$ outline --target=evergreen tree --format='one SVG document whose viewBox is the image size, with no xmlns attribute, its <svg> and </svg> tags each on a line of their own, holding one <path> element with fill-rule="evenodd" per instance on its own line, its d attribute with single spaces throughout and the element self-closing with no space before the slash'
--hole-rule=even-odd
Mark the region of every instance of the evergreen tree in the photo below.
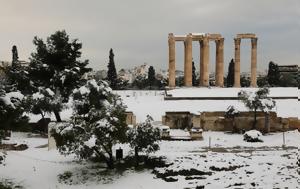
<svg viewBox="0 0 300 189">
<path fill-rule="evenodd" d="M 132 85 L 134 88 L 143 89 L 147 86 L 148 82 L 148 80 L 145 75 L 141 75 L 143 74 L 136 76 L 136 77 L 133 82 Z"/>
<path fill-rule="evenodd" d="M 107 75 L 107 79 L 109 82 L 110 86 L 112 89 L 116 89 L 117 85 L 117 74 L 115 66 L 114 57 L 113 49 L 110 49 L 109 56 L 108 70 Z"/>
<path fill-rule="evenodd" d="M 283 87 L 298 87 L 299 85 L 298 80 L 297 82 L 298 76 L 299 75 L 292 73 L 284 73 L 280 74 L 280 77 L 278 86 Z"/>
<path fill-rule="evenodd" d="M 82 85 L 86 81 L 83 79 L 83 75 L 92 69 L 86 68 L 89 60 L 80 61 L 82 44 L 76 39 L 71 41 L 67 33 L 64 30 L 56 32 L 46 39 L 46 44 L 41 38 L 35 37 L 34 38 L 33 42 L 36 47 L 36 51 L 31 54 L 29 70 L 28 70 L 31 81 L 33 83 L 34 91 L 32 92 L 37 92 L 39 87 L 49 88 L 52 91 L 56 93 L 56 96 L 61 96 L 63 102 L 67 102 L 74 88 Z M 61 121 L 60 114 L 61 109 L 56 109 L 56 108 L 52 110 L 56 117 L 57 121 Z"/>
<path fill-rule="evenodd" d="M 99 81 L 98 83 L 94 80 L 89 80 L 85 85 L 74 90 L 72 95 L 74 100 L 73 113 L 72 119 L 65 124 L 59 124 L 50 132 L 55 139 L 59 150 L 61 153 L 66 155 L 74 153 L 81 159 L 87 159 L 95 157 L 99 160 L 105 160 L 107 164 L 108 168 L 114 168 L 113 150 L 112 146 L 120 142 L 125 142 L 127 138 L 126 133 L 127 129 L 126 120 L 125 107 L 120 97 L 112 93 L 111 89 L 105 81 Z"/>
<path fill-rule="evenodd" d="M 195 65 L 193 60 L 192 62 L 192 86 L 196 86 L 197 84 L 196 74 L 196 70 Z"/>
<path fill-rule="evenodd" d="M 279 84 L 280 79 L 280 75 L 278 65 L 271 61 L 269 64 L 268 75 L 268 82 L 270 86 L 278 86 Z"/>
<path fill-rule="evenodd" d="M 150 66 L 148 70 L 148 83 L 150 87 L 151 90 L 152 88 L 152 86 L 155 85 L 156 79 L 155 74 L 155 70 L 153 66 Z"/>
<path fill-rule="evenodd" d="M 12 48 L 12 63 L 5 71 L 7 76 L 7 80 L 6 87 L 9 88 L 10 91 L 14 91 L 18 90 L 22 92 L 23 94 L 27 94 L 30 93 L 31 86 L 30 85 L 30 81 L 28 75 L 27 68 L 20 65 L 18 58 L 18 51 L 16 46 L 14 45 Z"/>
<path fill-rule="evenodd" d="M 229 64 L 228 71 L 227 80 L 226 78 L 227 87 L 232 87 L 234 84 L 234 61 L 232 58 Z"/>
<path fill-rule="evenodd" d="M 16 46 L 14 45 L 12 48 L 12 66 L 16 65 L 18 62 L 19 57 L 18 56 L 18 51 Z"/>
</svg>

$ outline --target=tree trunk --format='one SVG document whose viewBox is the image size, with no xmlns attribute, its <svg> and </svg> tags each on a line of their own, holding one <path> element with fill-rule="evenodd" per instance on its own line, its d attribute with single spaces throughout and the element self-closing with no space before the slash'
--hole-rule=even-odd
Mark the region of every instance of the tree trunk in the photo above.
<svg viewBox="0 0 300 189">
<path fill-rule="evenodd" d="M 113 169 L 114 168 L 114 164 L 113 157 L 112 153 L 107 153 L 109 154 L 109 158 L 108 158 L 101 152 L 94 147 L 93 148 L 94 152 L 95 151 L 99 158 L 101 158 L 101 157 L 105 160 L 106 164 L 109 169 Z"/>
<path fill-rule="evenodd" d="M 136 166 L 140 165 L 139 164 L 139 158 L 138 151 L 138 147 L 135 147 L 135 152 Z"/>
<path fill-rule="evenodd" d="M 55 110 L 54 112 L 57 122 L 62 122 L 59 112 Z"/>
<path fill-rule="evenodd" d="M 238 133 L 238 129 L 235 123 L 235 118 L 233 116 L 232 121 L 233 129 L 233 133 Z"/>
<path fill-rule="evenodd" d="M 114 163 L 113 156 L 110 152 L 109 154 L 109 158 L 107 162 L 107 165 L 109 169 L 114 169 Z"/>
<path fill-rule="evenodd" d="M 270 131 L 270 123 L 269 114 L 267 111 L 265 114 L 265 133 L 269 133 Z"/>
<path fill-rule="evenodd" d="M 254 109 L 254 120 L 253 124 L 252 129 L 256 129 L 257 115 L 257 111 L 258 110 Z"/>
</svg>

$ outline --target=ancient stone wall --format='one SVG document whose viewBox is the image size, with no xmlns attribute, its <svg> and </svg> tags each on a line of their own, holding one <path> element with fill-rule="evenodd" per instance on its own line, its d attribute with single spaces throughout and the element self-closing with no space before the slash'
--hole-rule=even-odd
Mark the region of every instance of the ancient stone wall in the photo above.
<svg viewBox="0 0 300 189">
<path fill-rule="evenodd" d="M 184 119 L 190 120 L 189 124 L 185 124 L 190 127 L 201 128 L 205 131 L 209 130 L 214 131 L 230 131 L 237 130 L 235 131 L 247 130 L 251 130 L 254 121 L 254 117 L 253 112 L 240 112 L 239 115 L 234 118 L 224 118 L 225 112 L 220 111 L 218 112 L 202 112 L 200 116 L 198 115 L 191 114 L 188 112 L 178 112 L 166 113 L 162 120 L 163 124 L 168 126 L 171 128 L 180 128 L 175 120 Z M 296 129 L 300 128 L 300 121 L 296 118 L 285 118 L 277 117 L 277 114 L 274 112 L 270 112 L 269 117 L 269 124 L 270 126 L 269 131 L 273 132 L 280 131 Z M 257 121 L 256 128 L 261 131 L 266 131 L 266 118 L 264 112 L 257 112 Z M 184 127 L 184 125 L 181 126 Z"/>
</svg>

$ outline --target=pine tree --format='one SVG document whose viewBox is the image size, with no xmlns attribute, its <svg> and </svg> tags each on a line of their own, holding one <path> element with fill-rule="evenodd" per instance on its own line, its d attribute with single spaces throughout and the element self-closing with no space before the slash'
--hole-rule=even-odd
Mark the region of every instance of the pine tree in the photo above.
<svg viewBox="0 0 300 189">
<path fill-rule="evenodd" d="M 117 74 L 115 66 L 114 57 L 113 49 L 110 49 L 109 56 L 108 70 L 107 75 L 107 79 L 109 82 L 110 86 L 112 89 L 116 89 L 117 85 Z"/>
<path fill-rule="evenodd" d="M 192 86 L 196 86 L 197 85 L 196 74 L 196 70 L 195 65 L 193 60 L 192 62 Z"/>
<path fill-rule="evenodd" d="M 31 88 L 27 70 L 27 68 L 20 65 L 18 58 L 18 51 L 16 46 L 14 45 L 12 48 L 12 62 L 11 66 L 8 67 L 6 71 L 7 78 L 8 84 L 7 82 L 7 87 L 12 91 L 20 90 L 23 94 L 27 94 L 30 92 Z"/>
<path fill-rule="evenodd" d="M 278 65 L 271 61 L 269 64 L 268 75 L 268 82 L 270 86 L 278 86 L 280 81 L 280 75 Z"/>
<path fill-rule="evenodd" d="M 62 96 L 62 102 L 67 102 L 74 88 L 82 85 L 86 81 L 83 77 L 83 75 L 92 70 L 86 67 L 89 60 L 80 61 L 82 44 L 76 39 L 70 41 L 68 34 L 64 30 L 56 32 L 46 39 L 46 44 L 41 38 L 35 37 L 34 38 L 33 42 L 36 47 L 36 51 L 31 54 L 29 70 L 28 70 L 31 81 L 33 83 L 34 91 L 32 92 L 37 92 L 39 87 L 49 88 L 56 93 L 56 96 Z M 56 117 L 57 121 L 61 121 L 59 113 L 62 109 L 52 109 Z"/>
<path fill-rule="evenodd" d="M 18 65 L 18 59 L 19 59 L 18 55 L 18 51 L 16 46 L 14 45 L 12 48 L 12 64 L 13 68 L 17 63 Z"/>
<path fill-rule="evenodd" d="M 228 71 L 227 80 L 226 78 L 227 82 L 225 83 L 227 83 L 227 87 L 232 87 L 234 83 L 234 61 L 232 58 L 229 64 Z"/>
<path fill-rule="evenodd" d="M 152 86 L 154 86 L 156 81 L 155 72 L 155 70 L 153 66 L 150 66 L 148 70 L 148 83 L 150 87 L 151 90 L 152 88 Z"/>
</svg>

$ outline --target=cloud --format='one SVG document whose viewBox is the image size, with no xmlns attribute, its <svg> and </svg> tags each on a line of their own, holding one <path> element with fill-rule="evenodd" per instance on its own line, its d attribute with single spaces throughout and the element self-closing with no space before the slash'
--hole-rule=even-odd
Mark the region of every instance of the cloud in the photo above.
<svg viewBox="0 0 300 189">
<path fill-rule="evenodd" d="M 35 35 L 45 38 L 57 30 L 64 29 L 69 33 L 71 38 L 78 38 L 83 44 L 83 59 L 90 59 L 91 68 L 100 69 L 106 68 L 109 48 L 114 48 L 117 68 L 129 68 L 146 62 L 157 68 L 166 69 L 168 64 L 168 52 L 167 39 L 168 33 L 185 34 L 192 32 L 198 32 L 221 33 L 225 38 L 225 71 L 230 60 L 233 56 L 233 38 L 237 33 L 250 32 L 256 33 L 259 39 L 258 44 L 258 67 L 262 70 L 266 69 L 269 61 L 273 60 L 281 64 L 299 64 L 300 56 L 299 52 L 300 4 L 299 0 L 287 0 L 283 1 L 277 0 L 254 0 L 250 1 L 242 0 L 161 0 L 144 1 L 140 0 L 103 0 L 99 1 L 95 0 L 84 1 L 78 0 L 51 0 L 46 1 L 34 0 L 21 1 L 17 0 L 0 0 L 0 23 L 1 27 L 0 44 L 0 60 L 11 60 L 11 46 L 17 44 L 21 59 L 27 59 L 34 48 L 31 41 Z M 250 43 L 243 41 L 241 66 L 242 70 L 248 70 L 250 63 Z M 177 44 L 177 68 L 183 69 L 183 55 L 182 44 Z M 199 58 L 198 44 L 194 44 L 194 59 L 197 65 Z M 211 42 L 211 68 L 214 68 L 214 44 Z"/>
</svg>

